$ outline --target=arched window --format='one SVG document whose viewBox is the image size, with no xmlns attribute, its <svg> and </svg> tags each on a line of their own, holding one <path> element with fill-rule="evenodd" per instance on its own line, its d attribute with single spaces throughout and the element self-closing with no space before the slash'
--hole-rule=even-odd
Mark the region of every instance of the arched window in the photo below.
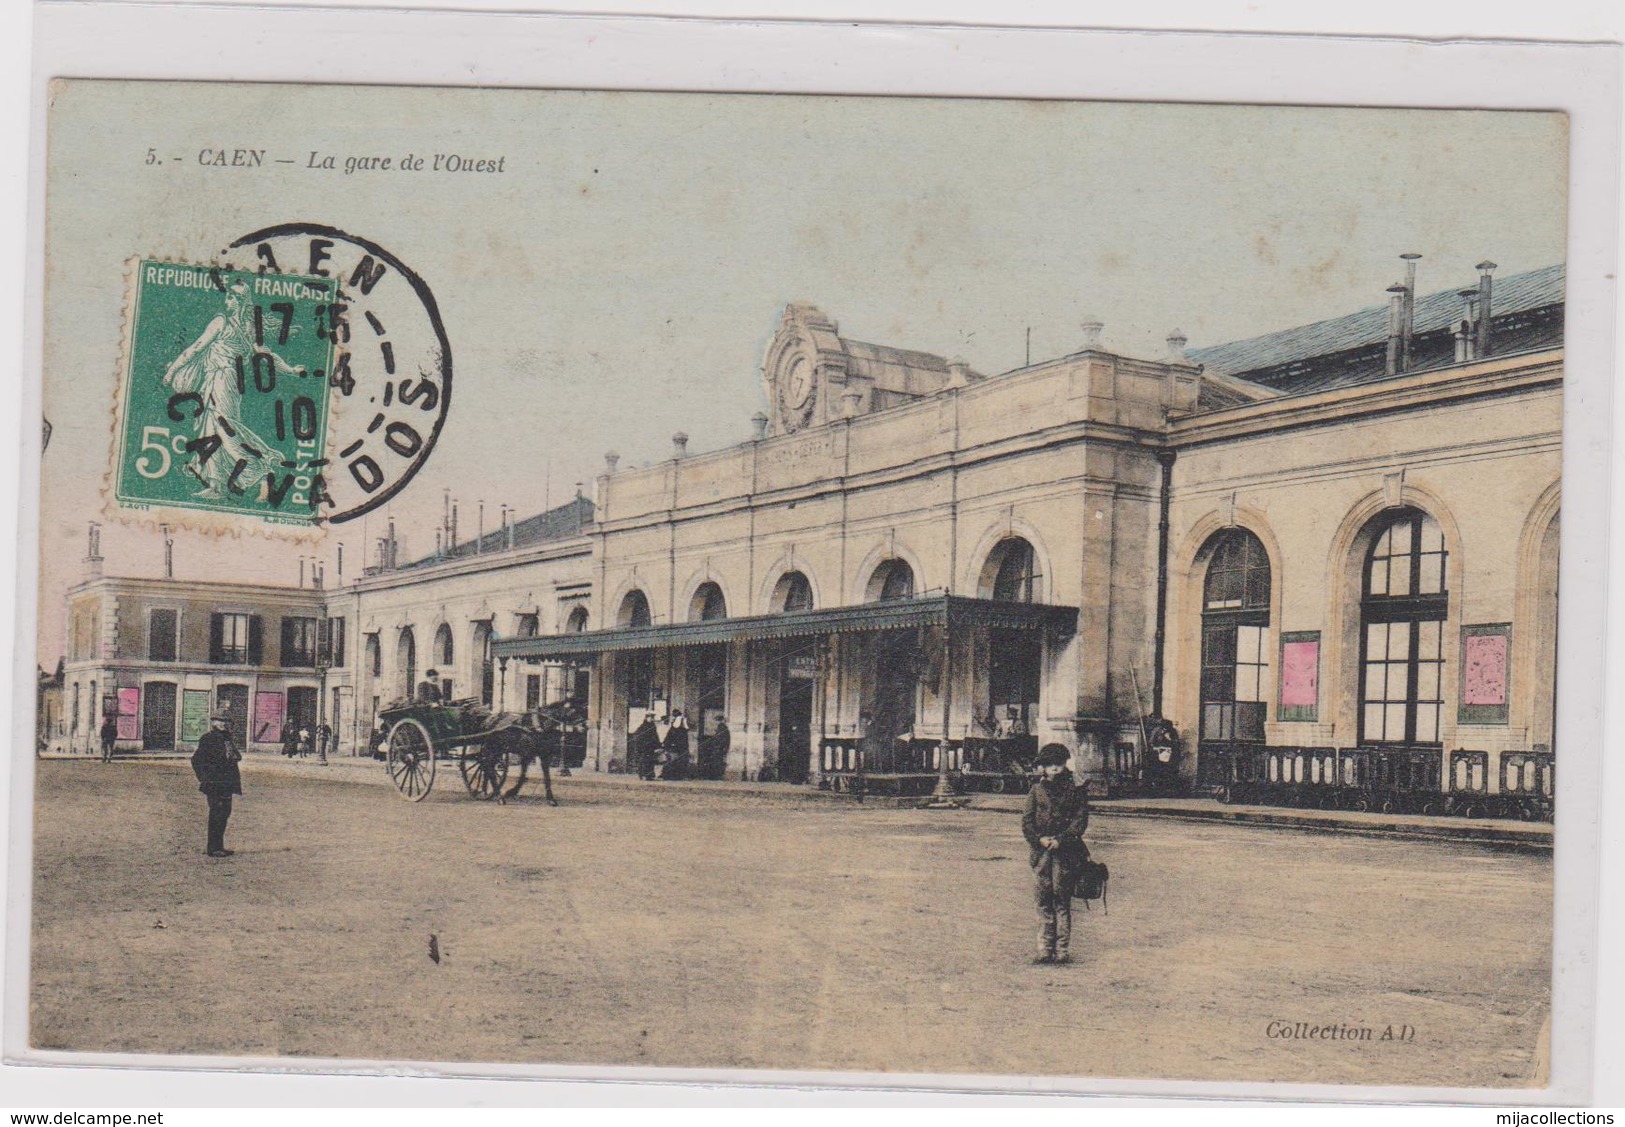
<svg viewBox="0 0 1625 1127">
<path fill-rule="evenodd" d="M 445 668 L 442 672 L 449 672 L 454 662 L 454 648 L 452 632 L 448 624 L 442 623 L 437 630 L 433 647 L 434 661 Z"/>
<path fill-rule="evenodd" d="M 487 708 L 494 704 L 494 664 L 492 651 L 493 629 L 491 621 L 478 621 L 473 626 L 473 650 L 478 664 L 476 670 L 480 677 L 480 699 Z"/>
<path fill-rule="evenodd" d="M 997 544 L 989 555 L 988 566 L 993 569 L 990 594 L 992 599 L 1000 601 L 1030 603 L 1035 600 L 1036 576 L 1035 554 L 1031 544 L 1022 537 L 1008 537 Z"/>
<path fill-rule="evenodd" d="M 367 634 L 366 643 L 367 665 L 371 677 L 376 678 L 381 676 L 382 672 L 381 647 L 378 633 Z"/>
<path fill-rule="evenodd" d="M 906 561 L 894 558 L 882 562 L 876 569 L 869 582 L 867 592 L 869 601 L 882 601 L 913 597 L 915 578 L 911 567 Z"/>
<path fill-rule="evenodd" d="M 588 619 L 588 612 L 585 606 L 578 606 L 573 609 L 568 617 L 565 627 L 565 633 L 581 633 L 586 630 Z"/>
<path fill-rule="evenodd" d="M 539 614 L 533 613 L 524 613 L 517 616 L 517 636 L 525 638 L 537 637 L 539 631 Z"/>
<path fill-rule="evenodd" d="M 402 628 L 398 641 L 396 663 L 402 678 L 400 696 L 410 699 L 415 695 L 416 664 L 415 635 L 411 627 Z"/>
<path fill-rule="evenodd" d="M 776 613 L 792 613 L 814 610 L 814 600 L 811 585 L 806 576 L 800 571 L 790 571 L 781 576 L 775 587 L 771 601 L 771 608 Z"/>
<path fill-rule="evenodd" d="M 1270 620 L 1271 571 L 1266 551 L 1256 535 L 1243 529 L 1232 529 L 1218 534 L 1204 581 L 1202 611 L 1201 739 L 1229 745 L 1262 743 L 1269 697 L 1272 647 Z"/>
<path fill-rule="evenodd" d="M 706 582 L 699 587 L 691 601 L 690 614 L 690 621 L 703 621 L 727 618 L 726 602 L 720 586 L 714 582 Z"/>
<path fill-rule="evenodd" d="M 652 620 L 648 600 L 641 590 L 633 589 L 623 598 L 617 617 L 617 625 L 621 627 L 645 627 L 650 625 Z"/>
<path fill-rule="evenodd" d="M 1447 557 L 1442 530 L 1431 517 L 1417 509 L 1406 509 L 1379 517 L 1366 558 L 1361 612 L 1362 626 L 1360 743 L 1365 744 L 1439 744 L 1442 712 L 1443 631 L 1448 612 Z"/>
</svg>

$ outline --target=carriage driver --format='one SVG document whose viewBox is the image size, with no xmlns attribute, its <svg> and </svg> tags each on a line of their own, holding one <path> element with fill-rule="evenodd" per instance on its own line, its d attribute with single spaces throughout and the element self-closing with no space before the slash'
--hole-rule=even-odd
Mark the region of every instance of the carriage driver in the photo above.
<svg viewBox="0 0 1625 1127">
<path fill-rule="evenodd" d="M 429 668 L 425 674 L 426 680 L 417 685 L 416 699 L 418 703 L 433 704 L 439 704 L 443 702 L 443 696 L 439 673 L 435 668 Z"/>
</svg>

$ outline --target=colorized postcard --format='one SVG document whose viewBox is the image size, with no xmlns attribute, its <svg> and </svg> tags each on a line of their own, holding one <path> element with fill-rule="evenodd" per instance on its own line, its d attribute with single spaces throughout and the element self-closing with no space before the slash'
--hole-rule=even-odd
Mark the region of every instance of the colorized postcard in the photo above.
<svg viewBox="0 0 1625 1127">
<path fill-rule="evenodd" d="M 49 103 L 29 1053 L 459 1067 L 637 1069 L 644 1075 L 934 1076 L 937 1083 L 1204 1081 L 1539 1091 L 1551 1073 L 1558 761 L 1574 756 L 1556 727 L 1570 121 L 1549 112 L 57 79 Z"/>
</svg>

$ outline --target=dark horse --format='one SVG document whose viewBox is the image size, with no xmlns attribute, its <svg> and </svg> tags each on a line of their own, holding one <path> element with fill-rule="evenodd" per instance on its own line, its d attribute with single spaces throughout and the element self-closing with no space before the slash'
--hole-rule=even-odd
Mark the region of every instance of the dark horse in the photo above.
<svg viewBox="0 0 1625 1127">
<path fill-rule="evenodd" d="M 542 767 L 545 800 L 549 805 L 558 806 L 551 785 L 551 762 L 557 756 L 561 756 L 565 733 L 581 731 L 585 717 L 570 701 L 521 713 L 508 713 L 495 718 L 499 724 L 483 744 L 482 757 L 515 756 L 520 760 L 519 777 L 506 792 L 497 796 L 499 804 L 516 797 L 524 785 L 532 762 L 539 759 Z"/>
</svg>

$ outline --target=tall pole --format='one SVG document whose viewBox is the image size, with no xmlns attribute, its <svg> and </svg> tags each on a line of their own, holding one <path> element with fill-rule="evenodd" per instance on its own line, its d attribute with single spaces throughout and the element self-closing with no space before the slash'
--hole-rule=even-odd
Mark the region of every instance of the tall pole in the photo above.
<svg viewBox="0 0 1625 1127">
<path fill-rule="evenodd" d="M 952 604 L 950 596 L 945 598 L 945 607 L 943 631 L 944 650 L 941 674 L 942 726 L 937 782 L 932 796 L 933 800 L 949 800 L 956 796 L 949 770 L 949 728 L 951 716 L 953 677 L 953 651 Z"/>
</svg>

